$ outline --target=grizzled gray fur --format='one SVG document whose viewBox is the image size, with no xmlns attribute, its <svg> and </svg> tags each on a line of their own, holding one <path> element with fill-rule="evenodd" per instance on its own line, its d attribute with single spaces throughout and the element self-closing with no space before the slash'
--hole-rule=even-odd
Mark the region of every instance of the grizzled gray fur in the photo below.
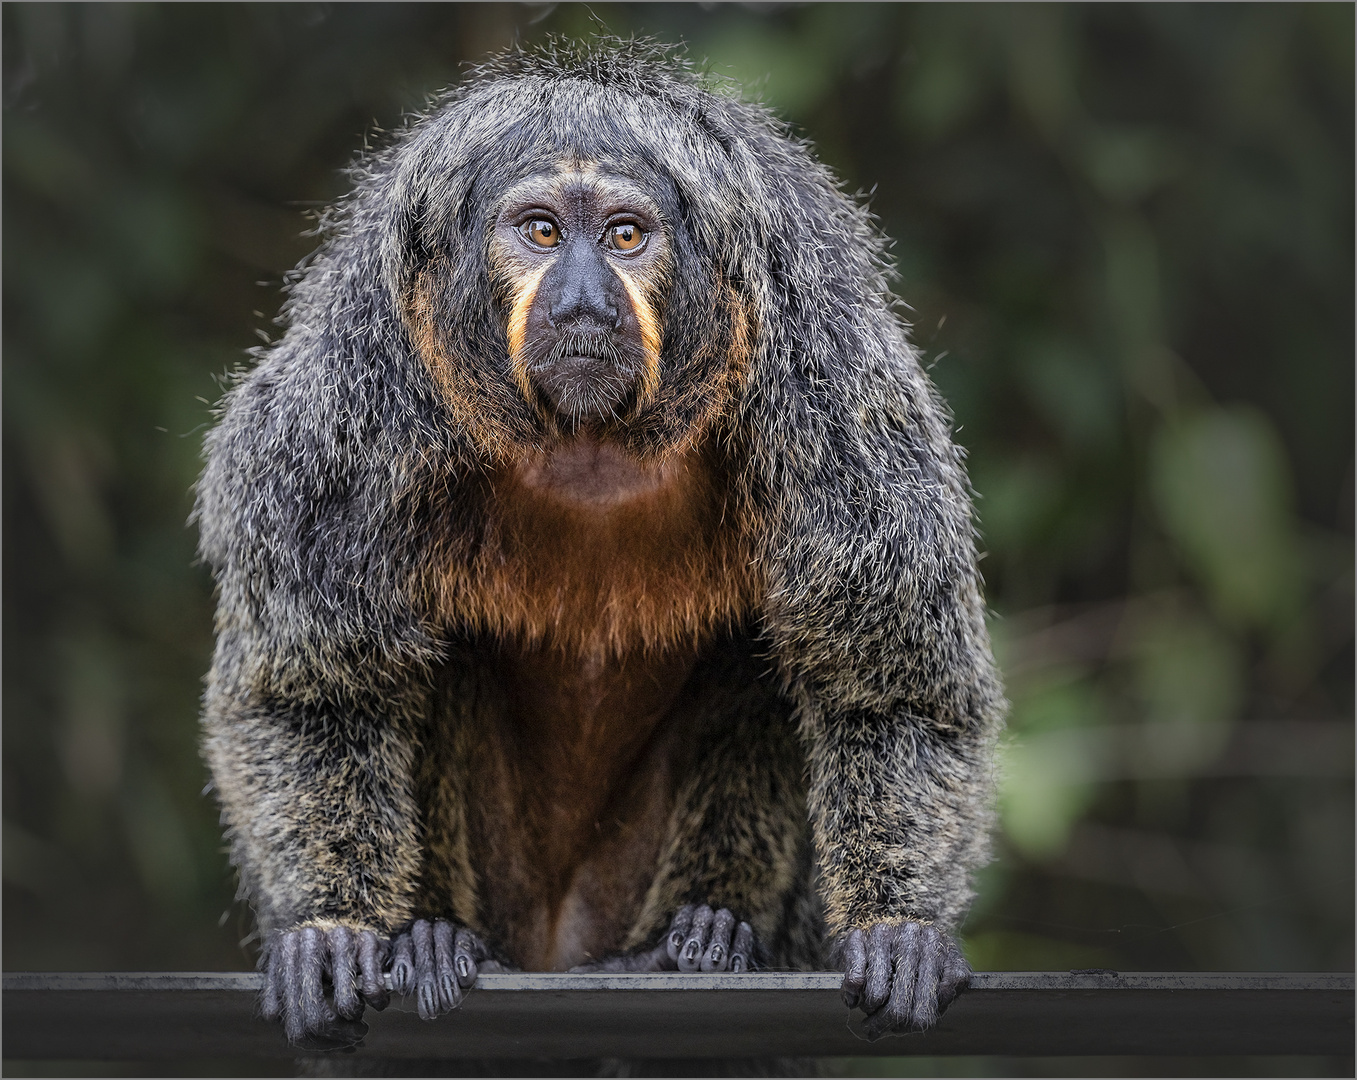
<svg viewBox="0 0 1357 1080">
<path fill-rule="evenodd" d="M 639 955 L 660 940 L 681 906 L 708 904 L 750 924 L 764 966 L 844 966 L 848 1001 L 879 1015 L 878 1029 L 926 1025 L 965 980 L 950 935 L 972 899 L 970 874 L 987 859 L 995 742 L 1005 706 L 987 638 L 967 478 L 944 406 L 921 368 L 889 290 L 884 240 L 867 213 L 775 118 L 651 45 L 611 42 L 508 55 L 483 68 L 354 169 L 354 191 L 326 218 L 324 246 L 300 269 L 285 306 L 286 332 L 230 390 L 208 442 L 195 515 L 218 588 L 217 645 L 204 700 L 204 744 L 242 886 L 259 920 L 271 973 L 265 1009 L 301 1040 L 386 1001 L 377 974 L 435 963 L 418 934 L 445 933 L 473 962 L 515 964 L 485 894 L 492 867 L 477 864 L 476 741 L 505 715 L 493 658 L 510 647 L 476 568 L 494 539 L 495 471 L 571 437 L 569 425 L 516 385 L 506 334 L 510 295 L 489 257 L 500 196 L 524 178 L 568 167 L 626 179 L 657 204 L 671 255 L 654 308 L 664 331 L 656 390 L 600 424 L 598 436 L 647 467 L 699 448 L 723 483 L 721 527 L 735 532 L 750 596 L 690 639 L 695 663 L 673 714 L 710 753 L 678 776 L 645 901 L 629 914 L 622 953 Z M 399 970 L 398 989 L 423 979 L 428 1016 L 454 1004 L 463 988 Z"/>
</svg>

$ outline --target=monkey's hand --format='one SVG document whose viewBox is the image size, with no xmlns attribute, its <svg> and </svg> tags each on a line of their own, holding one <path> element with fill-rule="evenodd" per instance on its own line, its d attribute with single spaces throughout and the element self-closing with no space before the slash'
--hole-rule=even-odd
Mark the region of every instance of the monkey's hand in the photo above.
<svg viewBox="0 0 1357 1080">
<path fill-rule="evenodd" d="M 714 910 L 708 905 L 687 905 L 679 909 L 660 944 L 649 950 L 574 967 L 571 972 L 647 972 L 679 970 L 683 972 L 738 973 L 752 969 L 755 949 L 754 933 L 748 923 L 740 921 L 726 908 Z"/>
<path fill-rule="evenodd" d="M 933 1026 L 946 1007 L 969 985 L 971 970 L 956 944 L 945 932 L 933 926 L 909 920 L 877 923 L 868 928 L 854 930 L 840 938 L 834 948 L 835 964 L 845 972 L 841 990 L 848 1008 L 860 1007 L 867 1017 L 866 1033 L 872 1040 L 884 1034 L 923 1030 Z"/>
<path fill-rule="evenodd" d="M 386 940 L 372 931 L 328 924 L 304 926 L 271 934 L 266 945 L 265 983 L 261 999 L 261 1013 L 267 1020 L 282 1020 L 288 1041 L 303 1048 L 326 1050 L 356 1045 L 366 1033 L 368 1026 L 360 1021 L 366 1003 L 379 1010 L 385 1008 L 389 997 L 383 982 L 382 969 L 387 947 Z"/>
<path fill-rule="evenodd" d="M 465 993 L 476 981 L 479 966 L 492 958 L 484 944 L 471 932 L 443 919 L 431 921 L 421 919 L 414 922 L 407 931 L 396 936 L 393 942 L 391 972 L 392 990 L 403 995 L 417 993 L 418 1012 L 422 1019 L 430 1020 L 457 1007 Z"/>
</svg>

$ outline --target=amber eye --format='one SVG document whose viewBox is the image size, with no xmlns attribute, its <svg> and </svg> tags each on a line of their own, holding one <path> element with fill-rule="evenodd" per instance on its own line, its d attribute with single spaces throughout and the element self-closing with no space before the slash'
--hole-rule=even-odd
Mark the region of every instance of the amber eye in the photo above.
<svg viewBox="0 0 1357 1080">
<path fill-rule="evenodd" d="M 533 219 L 523 226 L 524 233 L 534 245 L 545 248 L 551 248 L 557 245 L 560 239 L 560 230 L 553 222 L 543 219 Z"/>
<path fill-rule="evenodd" d="M 616 250 L 624 252 L 634 251 L 640 247 L 646 235 L 640 227 L 633 223 L 623 223 L 612 226 L 608 231 L 607 236 L 609 245 Z"/>
</svg>

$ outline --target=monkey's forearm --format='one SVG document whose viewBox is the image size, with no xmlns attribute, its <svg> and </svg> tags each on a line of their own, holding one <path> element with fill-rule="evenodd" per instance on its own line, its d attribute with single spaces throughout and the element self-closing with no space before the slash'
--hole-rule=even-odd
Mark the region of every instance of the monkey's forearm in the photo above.
<svg viewBox="0 0 1357 1080">
<path fill-rule="evenodd" d="M 863 710 L 815 719 L 809 751 L 809 807 L 821 869 L 827 929 L 836 936 L 884 920 L 905 918 L 953 929 L 971 900 L 970 874 L 985 861 L 991 814 L 990 737 L 982 730 L 941 730 L 918 719 Z"/>
<path fill-rule="evenodd" d="M 265 934 L 304 924 L 337 923 L 387 934 L 411 918 L 420 854 L 417 831 L 417 808 L 411 791 L 410 768 L 414 747 L 391 718 L 326 702 L 306 703 L 271 701 L 246 703 L 210 688 L 204 719 L 204 751 L 212 770 L 236 864 Z"/>
<path fill-rule="evenodd" d="M 867 1036 L 927 1028 L 970 981 L 970 969 L 951 933 L 971 899 L 970 875 L 986 857 L 992 783 L 988 766 L 992 725 L 941 726 L 911 715 L 863 710 L 816 718 L 810 722 L 809 807 L 819 855 L 832 961 L 844 971 L 843 993 L 846 1004 L 865 1011 Z"/>
</svg>

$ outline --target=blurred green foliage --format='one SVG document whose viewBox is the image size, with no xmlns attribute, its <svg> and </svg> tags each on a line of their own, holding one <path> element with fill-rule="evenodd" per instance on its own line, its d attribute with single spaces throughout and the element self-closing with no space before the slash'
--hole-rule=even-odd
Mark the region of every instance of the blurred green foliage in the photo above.
<svg viewBox="0 0 1357 1080">
<path fill-rule="evenodd" d="M 211 647 L 211 587 L 185 523 L 217 378 L 273 327 L 283 275 L 310 249 L 307 214 L 343 192 L 348 159 L 488 51 L 548 33 L 637 32 L 677 41 L 775 107 L 870 204 L 890 234 L 918 345 L 954 412 L 976 487 L 994 632 L 1014 706 L 1002 773 L 1002 836 L 964 934 L 978 968 L 1351 969 L 1353 962 L 1353 9 L 1351 5 L 531 5 L 4 5 L 4 949 L 7 968 L 237 968 L 252 962 L 195 743 L 196 702 Z"/>
</svg>

